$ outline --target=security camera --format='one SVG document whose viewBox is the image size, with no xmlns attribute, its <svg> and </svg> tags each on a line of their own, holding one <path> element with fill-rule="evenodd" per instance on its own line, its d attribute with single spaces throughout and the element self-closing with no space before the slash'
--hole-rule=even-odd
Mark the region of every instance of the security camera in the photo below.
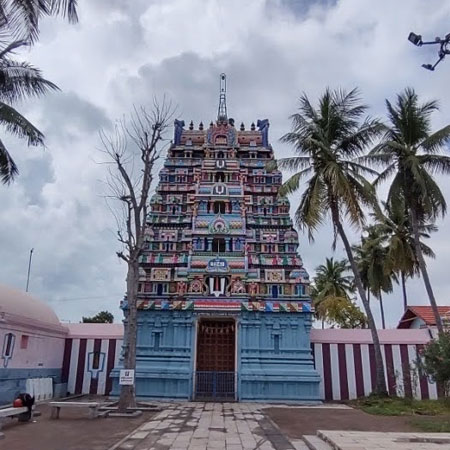
<svg viewBox="0 0 450 450">
<path fill-rule="evenodd" d="M 423 44 L 422 37 L 421 35 L 418 35 L 411 31 L 408 37 L 408 40 L 412 43 L 417 46 L 421 46 Z"/>
</svg>

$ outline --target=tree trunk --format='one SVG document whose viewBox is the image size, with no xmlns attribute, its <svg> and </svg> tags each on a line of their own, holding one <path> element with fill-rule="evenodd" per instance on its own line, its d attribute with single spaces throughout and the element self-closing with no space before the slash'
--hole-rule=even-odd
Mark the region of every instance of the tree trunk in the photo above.
<svg viewBox="0 0 450 450">
<path fill-rule="evenodd" d="M 138 267 L 138 257 L 131 258 L 128 264 L 127 285 L 127 305 L 126 319 L 124 323 L 125 328 L 124 337 L 127 341 L 124 341 L 124 359 L 123 363 L 124 369 L 130 369 L 135 370 L 136 366 L 136 351 L 137 329 L 137 293 L 139 272 Z M 119 411 L 124 412 L 128 409 L 136 407 L 135 390 L 135 384 L 131 385 L 123 385 L 121 388 L 118 406 Z"/>
<path fill-rule="evenodd" d="M 419 266 L 424 282 L 436 323 L 439 335 L 443 333 L 443 326 L 441 318 L 438 309 L 434 294 L 429 277 L 421 247 L 420 242 L 420 236 L 417 216 L 413 206 L 410 209 L 411 221 L 414 237 L 416 256 L 418 260 Z"/>
<path fill-rule="evenodd" d="M 368 325 L 371 331 L 374 348 L 376 372 L 375 394 L 380 395 L 388 395 L 385 377 L 384 374 L 384 365 L 381 352 L 381 348 L 377 330 L 373 315 L 362 283 L 359 271 L 352 252 L 351 246 L 347 238 L 339 217 L 337 210 L 332 211 L 333 221 L 342 240 L 355 278 L 355 282 L 361 299 L 364 306 L 368 321 Z"/>
<path fill-rule="evenodd" d="M 408 304 L 406 286 L 406 277 L 404 272 L 402 270 L 401 275 L 401 279 L 403 295 L 403 302 L 404 310 L 405 312 L 408 307 Z"/>
<path fill-rule="evenodd" d="M 367 288 L 367 299 L 369 306 L 370 304 L 370 288 Z"/>
<path fill-rule="evenodd" d="M 380 306 L 381 315 L 382 323 L 382 328 L 384 329 L 386 328 L 385 321 L 385 316 L 384 311 L 383 300 L 381 292 L 380 292 L 379 296 Z"/>
</svg>

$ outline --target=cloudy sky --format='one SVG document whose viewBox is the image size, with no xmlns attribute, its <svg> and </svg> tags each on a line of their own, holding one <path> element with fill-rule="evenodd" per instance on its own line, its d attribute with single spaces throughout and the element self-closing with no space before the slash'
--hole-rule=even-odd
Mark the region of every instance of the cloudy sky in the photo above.
<svg viewBox="0 0 450 450">
<path fill-rule="evenodd" d="M 180 119 L 208 122 L 216 116 L 218 96 L 218 76 L 222 71 L 228 75 L 228 113 L 238 122 L 249 124 L 259 118 L 270 118 L 270 138 L 278 157 L 290 154 L 290 149 L 277 142 L 290 126 L 288 116 L 295 111 L 299 94 L 304 91 L 314 100 L 327 87 L 360 88 L 372 115 L 384 117 L 384 98 L 391 98 L 406 86 L 413 86 L 423 99 L 438 98 L 442 110 L 433 117 L 435 128 L 448 123 L 450 115 L 450 60 L 445 62 L 433 73 L 420 68 L 422 63 L 436 61 L 435 48 L 414 48 L 406 39 L 411 29 L 429 38 L 449 33 L 450 3 L 439 0 L 338 0 L 132 0 L 81 0 L 79 6 L 80 24 L 72 26 L 60 20 L 47 20 L 42 24 L 41 39 L 33 49 L 20 55 L 42 69 L 45 76 L 61 87 L 61 92 L 18 106 L 47 136 L 47 149 L 26 148 L 20 141 L 7 140 L 21 172 L 17 181 L 9 186 L 0 186 L 0 283 L 25 289 L 29 250 L 34 247 L 30 291 L 50 304 L 62 320 L 79 321 L 82 315 L 90 315 L 107 308 L 120 320 L 118 305 L 125 288 L 125 267 L 116 257 L 115 223 L 103 200 L 105 167 L 99 164 L 99 129 L 107 129 L 134 105 L 150 104 L 153 96 L 168 95 L 177 106 Z M 430 242 L 438 257 L 429 263 L 431 277 L 439 304 L 449 304 L 450 222 L 446 218 Z M 302 236 L 300 250 L 309 272 L 331 254 L 330 228 L 323 227 L 312 245 Z M 401 313 L 401 298 L 398 290 L 386 300 L 387 322 L 394 326 Z M 408 285 L 410 304 L 427 304 L 426 294 L 419 279 Z M 450 199 L 450 179 L 440 179 L 441 188 Z"/>
</svg>

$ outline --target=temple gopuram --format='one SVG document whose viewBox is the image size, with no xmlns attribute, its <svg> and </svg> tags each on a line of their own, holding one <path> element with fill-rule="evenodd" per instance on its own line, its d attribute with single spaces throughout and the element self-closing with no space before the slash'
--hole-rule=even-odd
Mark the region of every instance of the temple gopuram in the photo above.
<svg viewBox="0 0 450 450">
<path fill-rule="evenodd" d="M 267 172 L 264 167 L 274 156 L 268 134 L 269 120 L 259 120 L 247 129 L 227 116 L 225 96 L 225 75 L 221 74 L 218 118 L 207 126 L 200 123 L 197 128 L 191 123 L 186 127 L 184 121 L 175 120 L 174 138 L 160 174 L 156 194 L 152 197 L 146 232 L 146 247 L 140 261 L 136 379 L 136 393 L 138 397 L 203 400 L 280 401 L 319 401 L 319 377 L 314 368 L 309 335 L 312 322 L 311 304 L 308 294 L 309 276 L 298 253 L 298 237 L 289 214 L 288 198 L 277 196 L 282 180 L 280 171 Z"/>
</svg>

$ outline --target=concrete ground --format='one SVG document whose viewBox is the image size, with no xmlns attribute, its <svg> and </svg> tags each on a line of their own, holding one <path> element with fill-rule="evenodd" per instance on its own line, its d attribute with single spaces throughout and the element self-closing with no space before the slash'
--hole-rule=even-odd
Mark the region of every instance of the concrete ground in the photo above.
<svg viewBox="0 0 450 450">
<path fill-rule="evenodd" d="M 412 431 L 405 418 L 373 416 L 343 405 L 328 405 L 309 407 L 270 405 L 251 403 L 213 403 L 187 402 L 183 403 L 157 403 L 162 411 L 155 413 L 148 412 L 135 419 L 111 418 L 87 419 L 87 411 L 73 410 L 62 410 L 60 420 L 51 420 L 48 405 L 39 405 L 37 409 L 43 414 L 30 423 L 16 423 L 4 427 L 5 439 L 0 442 L 0 449 L 15 450 L 229 450 L 305 450 L 309 449 L 326 450 L 355 450 L 396 449 L 401 450 L 450 449 L 450 435 L 438 434 L 426 434 L 397 435 L 402 431 Z M 309 448 L 301 438 L 305 435 L 310 435 Z M 438 436 L 441 441 L 430 441 L 430 437 Z"/>
<path fill-rule="evenodd" d="M 36 408 L 42 415 L 27 423 L 19 423 L 16 419 L 12 420 L 3 427 L 4 439 L 0 441 L 0 450 L 106 450 L 139 426 L 152 418 L 153 412 L 144 414 L 137 418 L 131 419 L 109 418 L 88 419 L 88 410 L 68 409 L 61 410 L 60 419 L 56 420 L 50 418 L 51 411 L 47 404 L 39 404 Z"/>
</svg>

